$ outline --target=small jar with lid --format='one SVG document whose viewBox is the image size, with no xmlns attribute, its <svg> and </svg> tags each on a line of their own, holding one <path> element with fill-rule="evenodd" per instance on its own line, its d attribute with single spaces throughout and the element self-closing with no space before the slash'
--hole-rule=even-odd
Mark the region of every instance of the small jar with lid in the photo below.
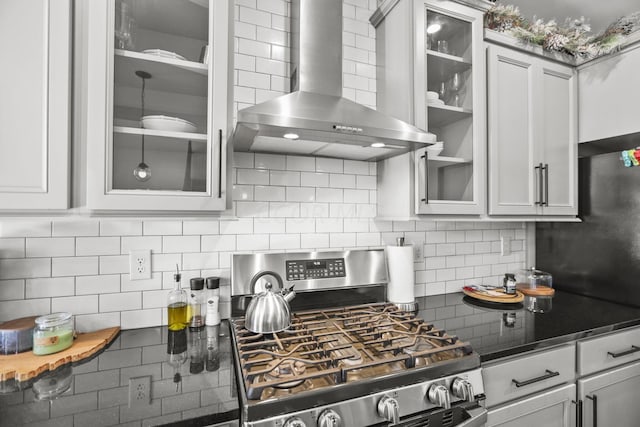
<svg viewBox="0 0 640 427">
<path fill-rule="evenodd" d="M 204 319 L 206 313 L 204 309 L 204 294 L 203 292 L 205 279 L 201 277 L 191 278 L 190 280 L 189 311 L 188 315 L 189 321 L 189 329 L 196 329 L 204 326 Z"/>
<path fill-rule="evenodd" d="M 206 277 L 206 284 L 207 289 L 206 296 L 206 313 L 205 324 L 208 326 L 219 325 L 221 320 L 220 317 L 219 308 L 220 288 L 219 290 L 220 281 L 220 277 Z"/>
<path fill-rule="evenodd" d="M 74 333 L 72 315 L 66 312 L 60 312 L 38 317 L 35 320 L 36 325 L 33 334 L 33 353 L 37 355 L 46 355 L 60 352 L 72 346 Z"/>
</svg>

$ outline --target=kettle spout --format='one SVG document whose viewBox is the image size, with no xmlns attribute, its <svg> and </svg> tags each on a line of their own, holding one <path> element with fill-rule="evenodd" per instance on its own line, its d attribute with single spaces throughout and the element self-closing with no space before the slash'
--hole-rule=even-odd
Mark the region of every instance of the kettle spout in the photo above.
<svg viewBox="0 0 640 427">
<path fill-rule="evenodd" d="M 286 289 L 282 292 L 283 297 L 285 300 L 285 301 L 289 302 L 293 299 L 294 299 L 296 294 L 294 290 L 293 291 L 294 286 L 293 284 L 290 288 Z"/>
</svg>

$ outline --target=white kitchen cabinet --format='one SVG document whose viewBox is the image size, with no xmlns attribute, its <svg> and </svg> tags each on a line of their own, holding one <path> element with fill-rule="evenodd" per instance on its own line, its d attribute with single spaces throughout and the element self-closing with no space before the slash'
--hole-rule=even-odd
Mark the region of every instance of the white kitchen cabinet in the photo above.
<svg viewBox="0 0 640 427">
<path fill-rule="evenodd" d="M 624 427 L 636 427 L 640 418 L 640 373 L 640 328 L 633 328 L 593 338 L 582 340 L 577 343 L 578 384 L 578 399 L 581 409 L 582 425 L 586 427 L 609 426 Z"/>
<path fill-rule="evenodd" d="M 71 2 L 67 0 L 2 0 L 0 16 L 0 37 L 5 60 L 0 73 L 0 210 L 68 209 L 69 186 L 71 31 Z"/>
<path fill-rule="evenodd" d="M 575 384 L 569 384 L 546 391 L 488 410 L 486 427 L 571 427 L 575 426 L 576 411 L 575 404 L 576 388 Z"/>
<path fill-rule="evenodd" d="M 578 67 L 579 112 L 579 142 L 584 142 L 640 132 L 640 122 L 638 118 L 637 100 L 640 96 L 640 75 L 638 71 L 640 67 L 640 43 L 636 43 L 620 52 L 602 57 Z"/>
<path fill-rule="evenodd" d="M 86 137 L 87 147 L 87 207 L 93 210 L 219 211 L 225 209 L 230 201 L 228 193 L 231 149 L 227 144 L 231 132 L 233 14 L 233 3 L 229 0 L 111 0 L 89 2 L 88 12 Z M 134 176 L 134 170 L 143 160 L 150 168 L 150 179 L 142 181 Z M 163 116 L 157 124 L 141 121 L 142 116 Z M 142 79 L 141 71 L 151 76 Z M 203 54 L 208 48 L 208 58 Z"/>
<path fill-rule="evenodd" d="M 420 214 L 451 215 L 480 215 L 486 210 L 486 144 L 485 59 L 482 40 L 483 12 L 452 1 L 400 1 L 388 0 L 383 2 L 371 19 L 376 28 L 377 78 L 377 105 L 379 110 L 433 133 L 444 143 L 444 150 L 436 156 L 426 154 L 424 149 L 378 163 L 378 217 L 407 218 Z M 437 100 L 428 100 L 428 92 L 439 95 Z"/>
<path fill-rule="evenodd" d="M 489 215 L 526 215 L 575 216 L 577 212 L 577 82 L 575 70 L 571 67 L 500 46 L 488 45 L 488 121 Z"/>
</svg>

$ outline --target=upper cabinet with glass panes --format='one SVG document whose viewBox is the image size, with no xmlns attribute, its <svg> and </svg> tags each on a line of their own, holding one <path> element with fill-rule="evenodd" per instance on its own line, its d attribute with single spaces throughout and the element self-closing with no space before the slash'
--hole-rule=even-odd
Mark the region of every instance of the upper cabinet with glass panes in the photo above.
<svg viewBox="0 0 640 427">
<path fill-rule="evenodd" d="M 105 2 L 91 2 L 89 9 L 89 95 L 99 101 L 99 107 L 88 112 L 88 204 L 91 209 L 142 210 L 225 210 L 227 194 L 227 140 L 231 130 L 229 113 L 232 99 L 228 87 L 232 77 L 232 0 L 110 0 Z"/>
<path fill-rule="evenodd" d="M 386 0 L 371 19 L 377 30 L 378 109 L 412 123 L 421 128 L 435 134 L 440 144 L 431 148 L 418 150 L 406 163 L 411 163 L 410 168 L 383 167 L 379 180 L 397 181 L 398 169 L 408 176 L 409 197 L 415 199 L 410 203 L 395 203 L 402 211 L 387 210 L 387 217 L 409 217 L 417 214 L 456 215 L 478 215 L 486 212 L 486 150 L 485 61 L 482 42 L 483 12 L 452 1 L 405 1 Z M 398 195 L 387 194 L 378 194 L 379 205 L 386 202 L 386 197 L 393 198 Z"/>
</svg>

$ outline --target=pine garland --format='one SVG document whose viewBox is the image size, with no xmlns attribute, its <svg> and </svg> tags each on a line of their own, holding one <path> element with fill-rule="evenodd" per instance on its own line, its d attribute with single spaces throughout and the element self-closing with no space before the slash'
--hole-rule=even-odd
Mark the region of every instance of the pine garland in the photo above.
<svg viewBox="0 0 640 427">
<path fill-rule="evenodd" d="M 531 22 L 524 18 L 517 7 L 510 5 L 494 5 L 485 16 L 485 27 L 496 31 L 508 33 L 522 41 L 540 46 L 545 50 L 563 53 L 575 57 L 589 59 L 608 54 L 617 50 L 629 34 L 640 29 L 640 11 L 622 17 L 612 24 L 601 34 L 594 36 L 590 34 L 590 26 L 584 17 L 577 19 L 567 19 L 562 27 L 554 20 L 546 21 L 536 18 Z"/>
</svg>

